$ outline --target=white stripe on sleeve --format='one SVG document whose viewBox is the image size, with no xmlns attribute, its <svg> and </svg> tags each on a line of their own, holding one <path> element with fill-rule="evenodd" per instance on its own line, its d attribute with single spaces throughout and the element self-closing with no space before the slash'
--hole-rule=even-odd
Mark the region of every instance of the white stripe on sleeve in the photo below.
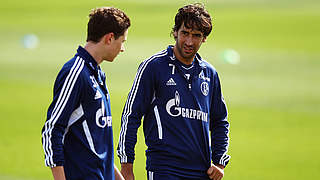
<svg viewBox="0 0 320 180">
<path fill-rule="evenodd" d="M 43 146 L 45 153 L 46 156 L 45 161 L 47 166 L 54 167 L 56 166 L 53 161 L 53 157 L 52 144 L 51 140 L 53 127 L 63 111 L 73 89 L 74 85 L 77 80 L 79 75 L 82 70 L 84 65 L 84 61 L 80 58 L 78 56 L 68 75 L 65 81 L 64 82 L 63 86 L 55 106 L 54 110 L 52 111 L 50 119 L 45 123 L 45 130 L 42 135 L 43 139 L 44 137 L 43 143 L 44 141 Z"/>
<path fill-rule="evenodd" d="M 120 157 L 121 164 L 127 162 L 127 157 L 125 151 L 125 138 L 127 129 L 128 119 L 128 115 L 129 117 L 132 111 L 132 106 L 135 99 L 136 93 L 137 93 L 141 78 L 142 75 L 145 69 L 149 63 L 150 62 L 155 59 L 155 58 L 160 57 L 167 55 L 167 50 L 164 50 L 156 54 L 143 62 L 141 66 L 139 68 L 134 81 L 132 88 L 130 92 L 127 100 L 125 106 L 123 113 L 122 120 L 122 124 L 120 132 L 119 141 L 119 149 L 117 152 Z"/>
<path fill-rule="evenodd" d="M 155 105 L 154 110 L 155 115 L 158 128 L 158 131 L 159 139 L 162 139 L 162 128 L 159 112 L 157 106 L 156 107 Z"/>
</svg>

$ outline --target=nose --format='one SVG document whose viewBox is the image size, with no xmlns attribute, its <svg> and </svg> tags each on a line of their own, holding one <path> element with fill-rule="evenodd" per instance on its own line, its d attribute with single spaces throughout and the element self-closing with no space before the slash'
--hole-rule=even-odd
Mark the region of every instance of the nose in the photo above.
<svg viewBox="0 0 320 180">
<path fill-rule="evenodd" d="M 193 42 L 192 40 L 192 36 L 188 36 L 187 38 L 186 36 L 185 44 L 188 46 L 192 46 Z"/>
<path fill-rule="evenodd" d="M 125 50 L 125 49 L 124 45 L 121 45 L 121 47 L 120 52 L 124 52 Z"/>
</svg>

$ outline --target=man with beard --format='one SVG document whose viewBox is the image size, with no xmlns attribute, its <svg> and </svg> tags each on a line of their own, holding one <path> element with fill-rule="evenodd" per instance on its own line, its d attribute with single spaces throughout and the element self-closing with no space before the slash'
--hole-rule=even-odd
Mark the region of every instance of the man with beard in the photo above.
<svg viewBox="0 0 320 180">
<path fill-rule="evenodd" d="M 147 148 L 146 153 L 147 158 L 146 167 L 149 180 L 209 179 L 220 180 L 224 174 L 224 168 L 231 157 L 226 154 L 229 143 L 229 124 L 227 120 L 227 109 L 221 91 L 219 77 L 213 66 L 200 57 L 198 51 L 200 47 L 206 40 L 212 29 L 211 17 L 201 4 L 193 4 L 181 7 L 175 17 L 175 24 L 172 31 L 176 44 L 154 55 L 140 64 L 134 82 L 123 111 L 119 143 L 117 152 L 121 162 L 121 172 L 125 179 L 134 179 L 133 169 L 134 149 L 137 139 L 137 130 L 141 123 L 141 118 L 144 117 L 143 127 Z"/>
</svg>

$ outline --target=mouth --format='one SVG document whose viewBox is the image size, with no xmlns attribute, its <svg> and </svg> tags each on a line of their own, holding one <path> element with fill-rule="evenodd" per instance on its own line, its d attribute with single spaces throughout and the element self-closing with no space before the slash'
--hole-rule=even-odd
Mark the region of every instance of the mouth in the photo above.
<svg viewBox="0 0 320 180">
<path fill-rule="evenodd" d="M 194 53 L 193 52 L 193 48 L 191 47 L 186 47 L 186 46 L 183 48 L 185 53 L 188 54 Z"/>
</svg>

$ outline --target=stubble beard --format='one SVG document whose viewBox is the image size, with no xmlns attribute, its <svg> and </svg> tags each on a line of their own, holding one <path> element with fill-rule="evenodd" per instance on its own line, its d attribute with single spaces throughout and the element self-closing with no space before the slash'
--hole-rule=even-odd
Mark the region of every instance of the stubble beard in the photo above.
<svg viewBox="0 0 320 180">
<path fill-rule="evenodd" d="M 178 51 L 181 57 L 188 61 L 192 61 L 196 53 L 195 50 L 195 48 L 193 47 L 192 46 L 193 52 L 189 54 L 185 53 L 182 46 L 183 46 L 185 45 L 180 46 L 177 41 L 176 46 Z"/>
</svg>

